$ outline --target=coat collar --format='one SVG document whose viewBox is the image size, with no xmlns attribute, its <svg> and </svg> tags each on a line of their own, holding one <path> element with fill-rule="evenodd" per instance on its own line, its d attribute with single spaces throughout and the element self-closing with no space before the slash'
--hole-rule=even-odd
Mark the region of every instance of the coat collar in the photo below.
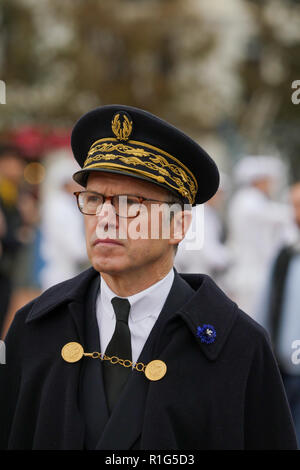
<svg viewBox="0 0 300 470">
<path fill-rule="evenodd" d="M 75 277 L 66 281 L 60 283 L 48 289 L 36 298 L 30 311 L 26 319 L 26 323 L 39 319 L 49 313 L 60 305 L 71 302 L 77 302 L 82 303 L 88 287 L 93 278 L 100 274 L 93 268 L 89 268 Z"/>
<path fill-rule="evenodd" d="M 183 282 L 187 282 L 194 290 L 194 294 L 187 303 L 185 303 L 178 313 L 190 329 L 195 339 L 198 343 L 202 351 L 209 360 L 216 360 L 223 347 L 238 316 L 238 306 L 226 296 L 224 292 L 220 289 L 210 277 L 206 275 L 188 274 L 180 274 L 179 276 Z M 205 325 L 210 325 L 215 329 L 216 337 L 212 343 L 208 344 L 201 341 L 197 334 L 197 328 Z"/>
<path fill-rule="evenodd" d="M 206 357 L 211 360 L 215 360 L 218 356 L 231 330 L 236 319 L 238 310 L 237 305 L 228 298 L 209 276 L 201 274 L 179 274 L 174 267 L 175 276 L 173 286 L 176 286 L 176 292 L 180 291 L 180 288 L 189 288 L 190 296 L 189 300 L 177 311 L 177 315 L 185 322 Z M 74 278 L 52 287 L 40 295 L 35 301 L 26 319 L 26 323 L 36 320 L 48 314 L 58 306 L 71 302 L 77 302 L 82 303 L 87 289 L 90 283 L 94 277 L 100 275 L 92 267 L 85 271 Z M 201 327 L 206 324 L 212 325 L 216 331 L 216 337 L 214 342 L 210 344 L 202 343 L 200 338 L 197 337 L 197 327 Z"/>
</svg>

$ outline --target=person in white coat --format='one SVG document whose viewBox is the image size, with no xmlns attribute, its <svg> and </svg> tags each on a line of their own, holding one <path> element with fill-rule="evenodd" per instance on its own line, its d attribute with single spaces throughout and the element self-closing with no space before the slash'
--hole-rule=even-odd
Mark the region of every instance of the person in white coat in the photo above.
<svg viewBox="0 0 300 470">
<path fill-rule="evenodd" d="M 178 271 L 184 273 L 195 273 L 199 272 L 210 275 L 214 280 L 226 290 L 226 287 L 223 282 L 224 278 L 224 274 L 230 263 L 230 253 L 225 243 L 225 230 L 224 221 L 221 214 L 224 204 L 225 196 L 228 189 L 228 179 L 225 174 L 220 174 L 220 185 L 218 190 L 214 197 L 209 200 L 205 205 L 199 205 L 192 208 L 192 222 L 185 237 L 179 244 L 175 260 L 175 266 Z"/>
<path fill-rule="evenodd" d="M 42 241 L 41 246 L 41 253 L 45 264 L 40 274 L 41 287 L 44 290 L 77 274 L 82 270 L 86 268 L 88 262 L 85 247 L 85 241 L 83 221 L 78 210 L 73 192 L 82 188 L 72 180 L 72 174 L 78 169 L 69 156 L 64 156 L 57 161 L 52 165 L 51 172 L 55 177 L 51 179 L 51 191 L 47 191 L 42 209 L 41 220 Z"/>
<path fill-rule="evenodd" d="M 287 235 L 287 229 L 291 220 L 291 212 L 289 206 L 271 198 L 282 176 L 284 168 L 280 160 L 274 157 L 260 156 L 249 156 L 242 159 L 235 168 L 235 178 L 240 187 L 231 200 L 228 210 L 228 245 L 232 254 L 232 264 L 227 274 L 227 284 L 231 286 L 230 294 L 241 307 L 254 316 L 259 294 L 271 259 Z"/>
</svg>

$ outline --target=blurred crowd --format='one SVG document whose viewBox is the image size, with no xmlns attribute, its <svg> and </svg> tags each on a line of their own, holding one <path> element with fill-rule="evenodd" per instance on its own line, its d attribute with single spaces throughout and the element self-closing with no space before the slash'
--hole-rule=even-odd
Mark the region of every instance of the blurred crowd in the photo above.
<svg viewBox="0 0 300 470">
<path fill-rule="evenodd" d="M 1 334 L 3 338 L 16 311 L 52 285 L 74 276 L 88 266 L 85 245 L 83 221 L 75 203 L 73 192 L 81 188 L 72 179 L 72 175 L 77 168 L 67 150 L 53 153 L 40 162 L 32 162 L 27 160 L 18 148 L 11 145 L 1 145 L 0 150 L 0 328 Z"/>
<path fill-rule="evenodd" d="M 23 300 L 26 301 L 30 291 L 35 291 L 37 287 L 36 268 L 31 262 L 35 241 L 37 235 L 38 219 L 38 205 L 36 194 L 23 184 L 24 178 L 25 161 L 19 151 L 15 147 L 5 145 L 0 148 L 0 259 L 0 291 L 1 295 L 0 310 L 0 327 L 4 327 L 3 326 L 15 288 L 22 286 L 25 290 Z"/>
<path fill-rule="evenodd" d="M 300 368 L 291 360 L 293 341 L 300 340 L 300 319 L 297 314 L 300 303 L 300 191 L 300 181 L 288 186 L 288 171 L 280 158 L 269 156 L 246 156 L 238 161 L 230 174 L 221 174 L 220 188 L 217 193 L 206 205 L 193 207 L 193 222 L 186 237 L 179 245 L 175 260 L 175 267 L 179 272 L 208 274 L 241 308 L 267 329 L 270 335 L 291 406 L 300 443 Z M 83 220 L 77 208 L 73 192 L 81 188 L 71 178 L 77 168 L 68 150 L 64 149 L 48 155 L 37 163 L 28 162 L 17 148 L 3 144 L 0 148 L 0 328 L 3 338 L 16 311 L 49 287 L 73 276 L 89 266 L 85 248 Z M 37 170 L 41 177 L 35 177 Z"/>
</svg>

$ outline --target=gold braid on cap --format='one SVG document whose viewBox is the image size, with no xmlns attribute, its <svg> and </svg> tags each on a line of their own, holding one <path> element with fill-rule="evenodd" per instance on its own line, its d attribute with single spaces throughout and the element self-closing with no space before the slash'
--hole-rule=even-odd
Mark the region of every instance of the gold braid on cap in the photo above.
<svg viewBox="0 0 300 470">
<path fill-rule="evenodd" d="M 122 169 L 145 176 L 159 183 L 163 183 L 179 193 L 182 197 L 187 198 L 190 204 L 194 203 L 198 187 L 196 179 L 190 170 L 178 160 L 169 154 L 157 148 L 145 143 L 130 140 L 126 145 L 119 142 L 113 138 L 104 138 L 93 143 L 89 151 L 83 167 L 84 169 L 97 168 L 103 168 L 120 170 Z M 143 167 L 151 171 L 144 170 L 139 167 Z"/>
<path fill-rule="evenodd" d="M 166 152 L 149 144 L 142 142 L 132 140 L 128 140 L 133 130 L 133 123 L 131 117 L 126 112 L 120 111 L 114 115 L 111 123 L 112 131 L 116 137 L 103 138 L 94 142 L 90 148 L 86 159 L 84 163 L 83 169 L 102 168 L 115 170 L 138 174 L 144 176 L 169 187 L 176 191 L 184 198 L 188 199 L 190 204 L 194 203 L 198 187 L 197 181 L 194 175 L 184 164 L 174 157 Z M 121 142 L 123 141 L 127 141 L 126 144 Z"/>
</svg>

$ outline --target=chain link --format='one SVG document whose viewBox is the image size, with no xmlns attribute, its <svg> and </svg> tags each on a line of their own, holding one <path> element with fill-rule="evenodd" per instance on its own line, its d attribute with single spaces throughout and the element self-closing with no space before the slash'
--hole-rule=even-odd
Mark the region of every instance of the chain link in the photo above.
<svg viewBox="0 0 300 470">
<path fill-rule="evenodd" d="M 106 355 L 103 353 L 95 352 L 91 352 L 93 353 L 85 353 L 82 355 L 89 357 L 93 359 L 99 359 L 103 361 L 108 361 L 112 364 L 119 364 L 127 368 L 130 367 L 140 372 L 144 372 L 146 367 L 145 363 L 139 362 L 134 362 L 127 359 L 122 359 L 116 356 L 112 356 L 110 357 Z"/>
</svg>

